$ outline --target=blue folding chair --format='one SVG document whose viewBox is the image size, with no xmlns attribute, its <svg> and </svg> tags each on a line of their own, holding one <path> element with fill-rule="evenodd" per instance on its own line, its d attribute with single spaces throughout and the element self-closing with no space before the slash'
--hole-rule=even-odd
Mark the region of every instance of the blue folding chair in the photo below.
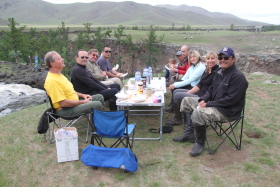
<svg viewBox="0 0 280 187">
<path fill-rule="evenodd" d="M 101 111 L 94 109 L 93 110 L 92 116 L 93 124 L 93 131 L 91 137 L 91 144 L 95 145 L 95 144 L 102 147 L 106 147 L 115 148 L 121 145 L 132 150 L 134 141 L 134 131 L 136 126 L 135 122 L 134 124 L 128 124 L 128 111 L 126 110 L 114 111 Z M 106 138 L 115 139 L 115 141 L 110 141 L 105 143 L 103 138 Z M 110 144 L 112 145 L 107 145 Z"/>
<path fill-rule="evenodd" d="M 94 169 L 98 169 L 98 167 L 111 168 L 115 168 L 124 169 L 124 171 L 129 172 L 135 172 L 138 168 L 138 161 L 135 155 L 130 149 L 125 147 L 121 148 L 115 148 L 101 147 L 90 144 L 84 149 L 82 151 L 81 161 L 87 166 L 91 166 Z"/>
</svg>

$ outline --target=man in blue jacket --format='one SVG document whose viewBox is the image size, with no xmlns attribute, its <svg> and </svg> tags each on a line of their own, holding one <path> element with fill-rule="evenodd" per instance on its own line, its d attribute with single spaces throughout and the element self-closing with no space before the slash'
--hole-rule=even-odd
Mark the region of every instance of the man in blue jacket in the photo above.
<svg viewBox="0 0 280 187">
<path fill-rule="evenodd" d="M 229 122 L 236 119 L 240 116 L 245 103 L 245 98 L 246 90 L 248 87 L 248 83 L 243 73 L 238 70 L 235 65 L 236 58 L 235 57 L 235 53 L 233 49 L 229 47 L 225 47 L 219 52 L 218 57 L 220 69 L 217 72 L 213 80 L 212 86 L 208 90 L 204 95 L 199 98 L 187 97 L 184 98 L 181 105 L 181 111 L 187 113 L 192 113 L 191 119 L 195 128 L 196 134 L 196 138 L 194 146 L 191 150 L 190 153 L 191 156 L 196 156 L 200 155 L 204 148 L 206 137 L 206 125 L 214 121 L 225 122 Z"/>
</svg>

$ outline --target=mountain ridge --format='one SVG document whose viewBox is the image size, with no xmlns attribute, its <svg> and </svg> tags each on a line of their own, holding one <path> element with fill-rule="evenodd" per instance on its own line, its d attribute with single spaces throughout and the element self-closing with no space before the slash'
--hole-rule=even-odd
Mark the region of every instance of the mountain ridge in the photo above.
<svg viewBox="0 0 280 187">
<path fill-rule="evenodd" d="M 152 6 L 152 5 L 136 3 L 131 1 L 121 2 L 115 2 L 101 1 L 89 3 L 56 4 L 55 4 L 39 0 L 2 0 L 0 3 L 0 19 L 6 20 L 12 16 L 19 23 L 29 25 L 27 24 L 44 25 L 57 25 L 64 21 L 66 25 L 81 25 L 87 22 L 97 25 L 158 25 L 169 26 L 173 24 L 178 25 L 232 25 L 230 24 L 239 25 L 266 25 L 267 23 L 253 21 L 242 19 L 229 13 L 209 12 L 209 11 L 199 7 L 194 7 L 183 4 L 178 6 L 170 5 L 160 5 Z M 0 24 L 4 25 L 1 21 Z"/>
</svg>

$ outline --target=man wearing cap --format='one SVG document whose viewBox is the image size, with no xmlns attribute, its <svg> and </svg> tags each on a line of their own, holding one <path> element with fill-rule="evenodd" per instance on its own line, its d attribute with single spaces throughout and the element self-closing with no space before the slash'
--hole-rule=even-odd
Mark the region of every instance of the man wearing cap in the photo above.
<svg viewBox="0 0 280 187">
<path fill-rule="evenodd" d="M 176 55 L 181 63 L 179 63 L 179 65 L 172 71 L 178 73 L 179 75 L 178 79 L 181 79 L 183 77 L 190 66 L 189 62 L 188 61 L 188 56 L 190 49 L 187 45 L 184 45 L 181 47 L 181 51 L 178 51 Z"/>
<path fill-rule="evenodd" d="M 183 77 L 187 70 L 189 66 L 188 62 L 187 64 L 186 62 L 185 64 L 185 59 L 181 51 L 178 51 L 176 54 L 177 57 L 179 62 L 178 63 L 175 67 L 175 68 L 171 70 L 172 72 L 176 73 L 176 75 L 171 77 L 170 80 L 170 84 L 175 84 L 173 83 L 177 80 L 179 80 Z M 186 61 L 187 63 L 187 59 Z"/>
<path fill-rule="evenodd" d="M 246 90 L 248 87 L 248 83 L 243 73 L 238 70 L 235 65 L 236 60 L 234 50 L 229 47 L 225 47 L 219 52 L 218 57 L 220 68 L 217 72 L 213 80 L 212 86 L 208 90 L 204 95 L 199 98 L 189 97 L 185 97 L 182 101 L 181 108 L 181 112 L 192 113 L 191 118 L 193 124 L 195 128 L 196 134 L 196 138 L 194 146 L 191 150 L 190 153 L 191 156 L 197 156 L 201 154 L 204 148 L 206 137 L 206 125 L 214 121 L 225 122 L 229 122 L 239 117 L 241 113 L 245 103 L 245 98 Z"/>
</svg>

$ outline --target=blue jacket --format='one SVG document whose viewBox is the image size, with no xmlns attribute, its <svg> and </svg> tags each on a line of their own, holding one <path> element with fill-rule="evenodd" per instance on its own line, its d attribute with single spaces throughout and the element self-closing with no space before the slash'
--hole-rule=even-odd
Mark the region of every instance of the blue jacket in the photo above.
<svg viewBox="0 0 280 187">
<path fill-rule="evenodd" d="M 200 79 L 206 68 L 205 65 L 200 62 L 199 63 L 194 66 L 195 65 L 191 65 L 184 76 L 182 78 L 180 82 L 175 82 L 174 84 L 175 88 L 179 88 L 184 86 L 191 85 L 193 87 L 197 85 L 200 80 Z"/>
</svg>

